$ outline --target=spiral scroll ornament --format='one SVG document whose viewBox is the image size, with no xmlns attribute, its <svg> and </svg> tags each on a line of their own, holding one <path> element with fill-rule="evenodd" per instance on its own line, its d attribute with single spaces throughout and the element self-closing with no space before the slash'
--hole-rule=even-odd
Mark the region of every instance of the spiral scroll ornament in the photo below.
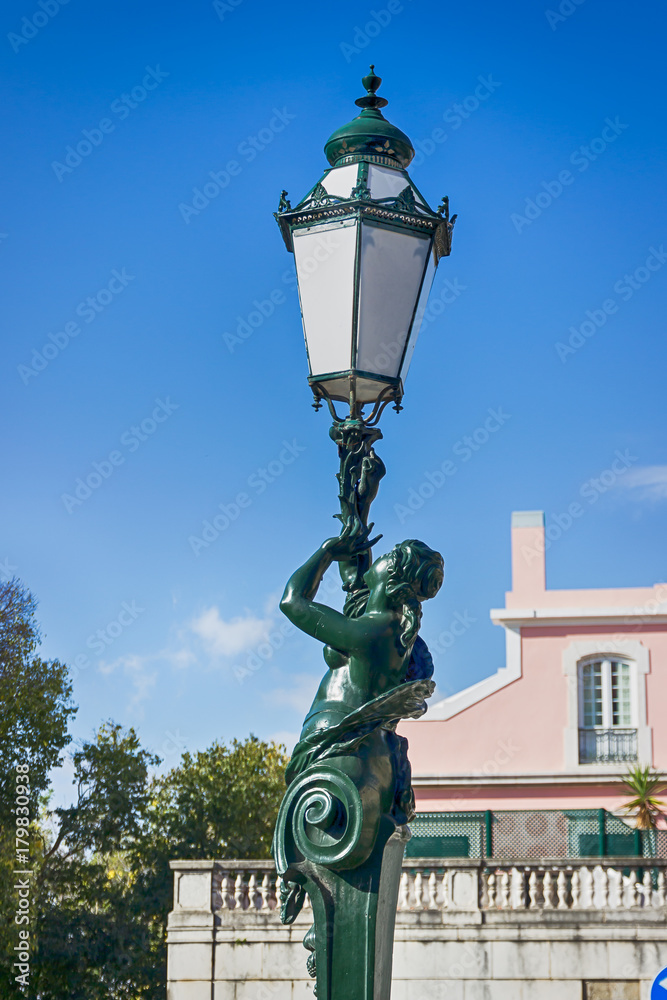
<svg viewBox="0 0 667 1000">
<path fill-rule="evenodd" d="M 373 847 L 380 819 L 379 798 L 373 789 L 364 788 L 363 797 L 354 781 L 346 774 L 331 767 L 319 766 L 305 771 L 292 782 L 282 803 L 276 827 L 274 847 L 276 864 L 279 871 L 284 872 L 289 866 L 304 861 L 334 869 L 353 868 L 367 860 Z"/>
</svg>

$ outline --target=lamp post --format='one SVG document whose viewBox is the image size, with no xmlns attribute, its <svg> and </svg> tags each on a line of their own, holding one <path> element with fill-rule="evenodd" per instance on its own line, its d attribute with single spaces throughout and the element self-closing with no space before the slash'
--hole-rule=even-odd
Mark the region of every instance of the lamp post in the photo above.
<svg viewBox="0 0 667 1000">
<path fill-rule="evenodd" d="M 362 81 L 366 94 L 356 101 L 361 114 L 332 134 L 324 147 L 330 167 L 294 209 L 283 190 L 276 218 L 288 250 L 294 253 L 314 408 L 326 402 L 334 422 L 329 433 L 339 448 L 340 536 L 326 540 L 288 582 L 280 608 L 299 628 L 323 642 L 327 669 L 286 772 L 287 789 L 277 821 L 273 849 L 281 885 L 281 919 L 290 924 L 309 895 L 315 923 L 304 939 L 310 975 L 317 978 L 317 1000 L 389 1000 L 394 924 L 403 852 L 414 807 L 406 740 L 394 732 L 401 718 L 422 716 L 433 688 L 431 656 L 418 634 L 422 602 L 436 594 L 443 580 L 443 558 L 420 541 L 408 540 L 373 562 L 368 517 L 385 468 L 375 451 L 381 413 L 390 402 L 400 411 L 405 381 L 438 262 L 450 253 L 455 216 L 450 219 L 447 197 L 434 212 L 406 172 L 415 152 L 407 136 L 383 117 L 387 101 L 376 94 L 382 80 L 372 70 Z M 314 601 L 322 576 L 333 560 L 338 562 L 346 598 L 343 614 Z"/>
</svg>

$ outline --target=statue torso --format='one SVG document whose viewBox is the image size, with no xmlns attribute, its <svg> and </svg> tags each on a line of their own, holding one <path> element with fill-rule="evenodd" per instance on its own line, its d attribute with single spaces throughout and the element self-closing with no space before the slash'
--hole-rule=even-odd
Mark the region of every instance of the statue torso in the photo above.
<svg viewBox="0 0 667 1000">
<path fill-rule="evenodd" d="M 385 693 L 402 681 L 405 670 L 405 657 L 392 650 L 393 655 L 387 656 L 387 652 L 369 657 L 346 653 L 325 645 L 323 655 L 329 669 L 323 678 L 313 702 L 304 722 L 301 739 L 320 729 L 337 725 L 346 716 L 379 695 Z M 384 668 L 378 671 L 380 664 Z"/>
</svg>

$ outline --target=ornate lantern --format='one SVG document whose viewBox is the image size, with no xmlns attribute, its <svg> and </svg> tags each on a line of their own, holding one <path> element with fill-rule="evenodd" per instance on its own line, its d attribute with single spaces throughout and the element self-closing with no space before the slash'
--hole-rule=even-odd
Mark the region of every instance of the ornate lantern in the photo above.
<svg viewBox="0 0 667 1000">
<path fill-rule="evenodd" d="M 333 133 L 325 145 L 325 153 L 331 166 L 302 200 L 292 209 L 284 191 L 276 217 L 288 250 L 294 253 L 309 368 L 309 382 L 317 401 L 349 401 L 351 417 L 361 416 L 364 405 L 370 404 L 377 414 L 391 400 L 399 410 L 405 381 L 437 265 L 450 251 L 455 216 L 450 219 L 447 197 L 436 212 L 431 209 L 405 170 L 415 155 L 409 137 L 386 120 L 380 111 L 388 102 L 375 94 L 382 81 L 372 72 L 361 80 L 368 93 L 355 102 L 363 110 L 356 118 Z"/>
</svg>

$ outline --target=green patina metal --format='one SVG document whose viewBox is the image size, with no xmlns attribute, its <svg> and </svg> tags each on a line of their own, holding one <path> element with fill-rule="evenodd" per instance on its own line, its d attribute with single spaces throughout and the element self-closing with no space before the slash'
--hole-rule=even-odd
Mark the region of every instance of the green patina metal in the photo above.
<svg viewBox="0 0 667 1000">
<path fill-rule="evenodd" d="M 304 941 L 319 1000 L 389 1000 L 394 926 L 402 859 L 414 807 L 406 740 L 395 732 L 400 719 L 420 717 L 433 690 L 433 661 L 419 633 L 422 603 L 439 592 L 444 572 L 443 557 L 419 540 L 407 540 L 373 562 L 370 549 L 380 539 L 371 537 L 370 509 L 386 470 L 374 447 L 382 435 L 376 423 L 390 401 L 400 410 L 401 380 L 355 371 L 346 372 L 351 384 L 359 375 L 385 382 L 369 414 L 351 391 L 349 416 L 339 417 L 325 384 L 341 372 L 310 380 L 318 409 L 324 399 L 334 419 L 330 434 L 339 452 L 338 488 L 340 535 L 326 539 L 288 581 L 281 603 L 282 612 L 300 629 L 322 643 L 327 669 L 305 721 L 286 774 L 287 789 L 276 824 L 273 851 L 281 882 L 281 918 L 292 924 L 308 895 L 315 920 Z M 328 171 L 293 210 L 284 190 L 276 216 L 289 251 L 294 229 L 332 219 L 355 218 L 408 229 L 427 238 L 436 260 L 450 252 L 452 227 L 447 201 L 434 213 L 403 170 L 414 154 L 409 138 L 385 120 L 379 110 L 388 103 L 375 95 L 381 79 L 372 72 L 362 81 L 368 93 L 357 102 L 363 113 L 330 137 L 325 148 L 331 164 L 356 163 L 357 171 L 347 199 L 332 196 L 325 187 Z M 389 166 L 406 180 L 393 198 L 372 199 L 369 184 L 369 165 Z M 346 597 L 342 613 L 316 600 L 324 573 L 336 561 Z"/>
<path fill-rule="evenodd" d="M 417 813 L 410 823 L 411 838 L 406 849 L 406 857 L 427 859 L 444 858 L 501 859 L 505 862 L 531 859 L 623 856 L 667 857 L 667 831 L 641 831 L 629 825 L 620 818 L 602 809 L 527 810 L 496 810 L 453 812 Z"/>
<path fill-rule="evenodd" d="M 408 136 L 384 118 L 380 109 L 387 105 L 387 100 L 375 94 L 383 80 L 374 74 L 374 66 L 371 66 L 371 73 L 362 79 L 362 85 L 366 88 L 367 94 L 356 101 L 356 105 L 363 109 L 355 119 L 336 130 L 329 138 L 324 147 L 327 158 L 332 165 L 349 162 L 355 157 L 363 156 L 380 157 L 394 161 L 403 167 L 407 167 L 414 157 L 415 151 Z"/>
<path fill-rule="evenodd" d="M 443 580 L 443 557 L 420 541 L 409 540 L 372 562 L 369 511 L 386 468 L 373 449 L 381 431 L 355 416 L 334 422 L 331 433 L 340 453 L 339 490 L 341 534 L 326 540 L 289 580 L 280 607 L 296 626 L 325 644 L 324 657 L 328 668 L 307 717 L 286 774 L 288 789 L 279 812 L 274 841 L 275 864 L 283 879 L 282 921 L 292 923 L 309 894 L 315 922 L 304 943 L 311 952 L 307 967 L 316 977 L 319 1000 L 380 1000 L 389 996 L 394 922 L 403 853 L 414 808 L 406 741 L 394 731 L 401 718 L 419 718 L 426 710 L 426 700 L 433 691 L 433 665 L 428 649 L 418 634 L 422 602 L 436 595 Z M 315 601 L 322 577 L 334 560 L 338 563 L 346 598 L 343 614 Z"/>
</svg>

